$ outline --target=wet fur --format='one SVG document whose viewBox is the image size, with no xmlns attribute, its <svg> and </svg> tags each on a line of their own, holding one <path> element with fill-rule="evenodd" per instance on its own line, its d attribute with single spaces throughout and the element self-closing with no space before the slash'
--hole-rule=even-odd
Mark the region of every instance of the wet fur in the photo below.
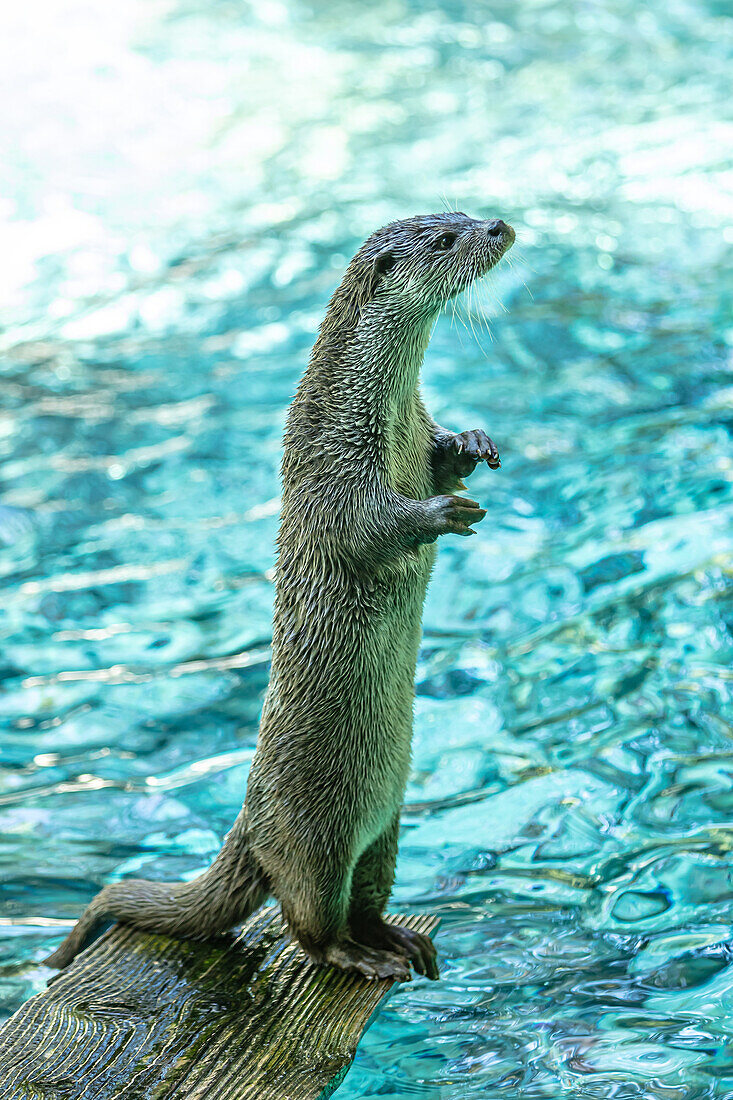
<svg viewBox="0 0 733 1100">
<path fill-rule="evenodd" d="M 434 949 L 428 938 L 394 930 L 382 920 L 394 877 L 400 811 L 409 770 L 415 671 L 423 604 L 439 533 L 467 534 L 484 511 L 451 495 L 483 454 L 466 455 L 454 434 L 434 424 L 417 390 L 419 371 L 435 317 L 446 301 L 495 264 L 513 240 L 512 230 L 451 212 L 394 223 L 373 234 L 354 257 L 331 301 L 308 366 L 290 410 L 285 437 L 282 514 L 278 543 L 272 669 L 244 805 L 213 866 L 192 882 L 178 885 L 126 880 L 102 889 L 48 963 L 65 967 L 105 923 L 118 920 L 152 931 L 200 939 L 242 922 L 270 893 L 279 900 L 290 930 L 313 960 L 357 970 L 370 977 L 409 977 L 408 960 L 421 972 L 437 978 Z M 448 232 L 456 241 L 443 252 L 435 243 Z"/>
</svg>

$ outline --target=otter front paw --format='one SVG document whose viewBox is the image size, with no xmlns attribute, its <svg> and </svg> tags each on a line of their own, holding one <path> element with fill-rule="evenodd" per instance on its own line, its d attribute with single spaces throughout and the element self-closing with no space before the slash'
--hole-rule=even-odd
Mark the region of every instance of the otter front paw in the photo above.
<svg viewBox="0 0 733 1100">
<path fill-rule="evenodd" d="M 464 477 L 470 475 L 480 461 L 486 461 L 490 468 L 497 469 L 501 466 L 498 450 L 494 443 L 483 430 L 477 429 L 459 433 L 447 439 L 444 444 L 444 460 L 458 477 Z"/>
<path fill-rule="evenodd" d="M 465 536 L 476 534 L 470 525 L 481 521 L 486 516 L 486 510 L 473 500 L 451 495 L 443 495 L 430 498 L 423 502 L 426 514 L 427 528 L 424 541 L 434 541 L 439 535 L 451 533 Z"/>
</svg>

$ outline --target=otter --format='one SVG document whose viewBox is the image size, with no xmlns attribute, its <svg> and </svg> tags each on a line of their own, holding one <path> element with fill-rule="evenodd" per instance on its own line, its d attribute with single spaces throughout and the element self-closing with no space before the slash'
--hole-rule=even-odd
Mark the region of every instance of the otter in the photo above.
<svg viewBox="0 0 733 1100">
<path fill-rule="evenodd" d="M 457 211 L 395 221 L 372 234 L 354 256 L 332 298 L 290 410 L 285 431 L 271 673 L 244 804 L 214 863 L 196 879 L 180 885 L 128 879 L 103 888 L 47 963 L 62 968 L 106 925 L 117 920 L 151 932 L 202 939 L 240 925 L 270 894 L 279 901 L 288 930 L 312 961 L 359 973 L 369 979 L 410 980 L 411 969 L 434 980 L 439 977 L 434 944 L 428 936 L 389 924 L 383 917 L 394 879 L 401 808 L 410 764 L 415 674 L 424 599 L 439 535 L 471 536 L 486 513 L 475 501 L 455 495 L 481 460 L 498 469 L 498 449 L 482 429 L 455 433 L 436 424 L 425 409 L 418 388 L 420 367 L 437 314 L 447 302 L 494 266 L 514 241 L 514 230 L 501 220 L 477 220 Z"/>
</svg>

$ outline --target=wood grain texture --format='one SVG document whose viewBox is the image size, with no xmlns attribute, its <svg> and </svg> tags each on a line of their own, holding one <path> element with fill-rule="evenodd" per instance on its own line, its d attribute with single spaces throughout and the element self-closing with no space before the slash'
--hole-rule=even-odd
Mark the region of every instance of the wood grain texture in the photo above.
<svg viewBox="0 0 733 1100">
<path fill-rule="evenodd" d="M 47 991 L 29 1000 L 0 1030 L 0 1078 L 3 1100 L 230 1100 L 325 1100 L 341 1083 L 352 1061 L 360 1036 L 393 982 L 372 982 L 331 969 L 313 967 L 295 944 L 288 942 L 277 907 L 266 907 L 253 916 L 235 939 L 198 943 L 141 933 L 119 925 L 111 929 L 50 983 Z M 431 916 L 389 918 L 395 923 L 430 933 L 438 922 Z"/>
</svg>

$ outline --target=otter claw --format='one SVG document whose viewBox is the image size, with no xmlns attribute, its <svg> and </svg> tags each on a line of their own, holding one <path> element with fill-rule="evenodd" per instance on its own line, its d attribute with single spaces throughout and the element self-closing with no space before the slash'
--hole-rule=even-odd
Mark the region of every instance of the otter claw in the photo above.
<svg viewBox="0 0 733 1100">
<path fill-rule="evenodd" d="M 494 443 L 482 429 L 474 429 L 457 434 L 448 441 L 448 453 L 452 459 L 455 472 L 462 477 L 471 473 L 479 462 L 485 460 L 491 469 L 498 469 L 501 465 L 498 449 Z"/>
</svg>

